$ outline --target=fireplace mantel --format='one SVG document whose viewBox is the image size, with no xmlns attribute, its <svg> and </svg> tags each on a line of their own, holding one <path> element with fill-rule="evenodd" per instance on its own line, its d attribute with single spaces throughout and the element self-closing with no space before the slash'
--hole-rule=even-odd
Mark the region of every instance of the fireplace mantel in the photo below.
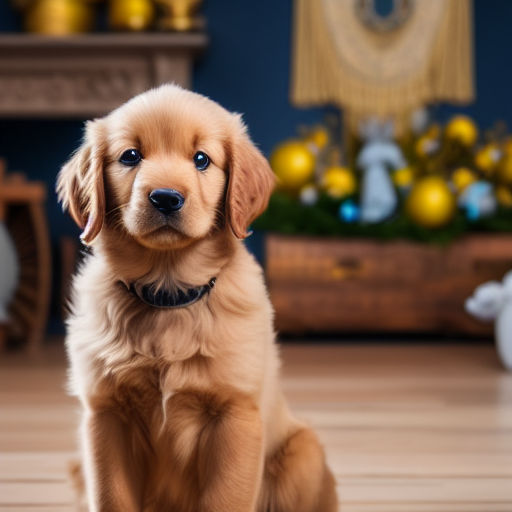
<svg viewBox="0 0 512 512">
<path fill-rule="evenodd" d="M 0 34 L 0 117 L 9 118 L 29 117 L 48 118 L 88 118 L 104 114 L 138 93 L 165 82 L 174 82 L 186 87 L 190 85 L 193 58 L 207 46 L 207 36 L 203 33 L 162 33 L 122 34 L 106 33 L 57 38 L 25 34 Z"/>
</svg>

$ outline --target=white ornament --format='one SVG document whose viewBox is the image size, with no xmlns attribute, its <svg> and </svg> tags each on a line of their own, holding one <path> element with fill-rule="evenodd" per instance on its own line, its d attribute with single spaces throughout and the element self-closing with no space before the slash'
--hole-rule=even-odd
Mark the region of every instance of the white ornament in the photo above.
<svg viewBox="0 0 512 512">
<path fill-rule="evenodd" d="M 300 194 L 300 199 L 301 203 L 307 206 L 312 206 L 317 203 L 318 197 L 318 191 L 314 185 L 307 185 L 302 188 Z"/>
<path fill-rule="evenodd" d="M 397 170 L 407 165 L 399 146 L 392 140 L 393 126 L 389 123 L 381 123 L 374 120 L 366 122 L 361 128 L 361 134 L 366 140 L 365 144 L 357 157 L 357 166 L 363 169 L 363 177 L 361 191 L 361 222 L 374 223 L 380 222 L 392 215 L 397 205 L 397 195 L 388 171 L 388 167 Z"/>
<path fill-rule="evenodd" d="M 8 315 L 7 308 L 16 288 L 18 280 L 18 266 L 17 255 L 11 238 L 4 224 L 0 221 L 0 310 L 0 323 L 6 323 L 8 319 Z"/>
<path fill-rule="evenodd" d="M 414 134 L 418 135 L 425 131 L 428 125 L 430 120 L 430 116 L 428 110 L 425 108 L 419 108 L 412 112 L 411 117 L 411 127 Z"/>
<path fill-rule="evenodd" d="M 488 282 L 481 285 L 476 288 L 472 296 L 466 300 L 465 306 L 467 311 L 478 319 L 489 321 L 495 320 L 495 337 L 498 354 L 503 364 L 508 370 L 512 371 L 512 271 L 506 274 L 502 283 L 494 281 Z"/>
</svg>

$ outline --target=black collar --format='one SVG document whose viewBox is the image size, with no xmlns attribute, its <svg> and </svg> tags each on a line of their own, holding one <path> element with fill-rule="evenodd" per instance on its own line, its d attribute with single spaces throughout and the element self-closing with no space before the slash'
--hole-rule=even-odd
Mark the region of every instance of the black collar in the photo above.
<svg viewBox="0 0 512 512">
<path fill-rule="evenodd" d="M 128 288 L 131 293 L 144 303 L 150 306 L 164 309 L 179 308 L 186 307 L 198 301 L 214 287 L 216 280 L 215 276 L 205 285 L 186 289 L 185 291 L 178 289 L 172 292 L 165 290 L 159 290 L 155 293 L 153 285 L 149 284 L 142 287 L 137 287 L 133 282 Z"/>
</svg>

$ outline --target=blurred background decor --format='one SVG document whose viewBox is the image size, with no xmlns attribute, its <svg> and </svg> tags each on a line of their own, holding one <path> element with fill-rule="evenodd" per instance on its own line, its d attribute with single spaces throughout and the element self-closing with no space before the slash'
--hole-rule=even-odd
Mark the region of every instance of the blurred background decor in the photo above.
<svg viewBox="0 0 512 512">
<path fill-rule="evenodd" d="M 255 228 L 274 233 L 266 238 L 266 259 L 271 293 L 276 302 L 277 327 L 286 332 L 364 331 L 370 327 L 372 331 L 436 331 L 487 335 L 491 330 L 471 319 L 463 309 L 465 299 L 479 282 L 500 277 L 510 264 L 512 210 L 510 136 L 502 123 L 484 131 L 471 116 L 456 114 L 444 124 L 435 119 L 431 103 L 442 101 L 464 104 L 474 99 L 471 2 L 467 0 L 389 2 L 387 14 L 382 14 L 382 2 L 356 0 L 348 2 L 298 0 L 295 4 L 293 63 L 290 99 L 297 105 L 333 103 L 342 109 L 342 121 L 337 125 L 327 118 L 323 124 L 298 128 L 299 137 L 277 145 L 269 160 L 280 180 L 267 212 L 255 224 Z M 343 193 L 333 195 L 330 165 L 339 168 L 355 182 Z M 422 290 L 420 296 L 411 297 L 410 289 Z M 324 236 L 342 238 L 338 240 L 323 240 Z"/>
<path fill-rule="evenodd" d="M 512 372 L 512 272 L 508 272 L 504 277 L 501 283 L 497 281 L 491 281 L 478 286 L 471 297 L 467 299 L 465 305 L 468 312 L 480 320 L 485 321 L 494 321 L 495 337 L 497 349 L 501 361 L 504 367 Z"/>
<path fill-rule="evenodd" d="M 13 4 L 23 12 L 25 31 L 50 36 L 64 36 L 91 31 L 94 25 L 94 0 L 12 0 Z"/>
<path fill-rule="evenodd" d="M 292 101 L 297 105 L 304 106 L 333 103 L 343 109 L 346 124 L 355 132 L 360 121 L 372 118 L 393 119 L 397 133 L 402 131 L 403 123 L 412 112 L 425 104 L 440 101 L 467 103 L 474 98 L 473 82 L 471 0 L 449 0 L 434 3 L 430 0 L 400 1 L 392 2 L 391 10 L 383 15 L 377 9 L 376 0 L 339 1 L 333 0 L 298 0 L 296 4 L 293 59 Z"/>
<path fill-rule="evenodd" d="M 430 119 L 427 113 L 422 126 L 414 125 L 414 116 L 406 132 L 394 142 L 381 138 L 370 144 L 358 135 L 352 135 L 351 154 L 329 124 L 311 129 L 328 133 L 326 145 L 311 152 L 311 137 L 306 129 L 293 144 L 294 151 L 310 152 L 306 173 L 298 168 L 295 158 L 274 159 L 276 155 L 287 155 L 282 149 L 291 147 L 289 142 L 278 145 L 270 161 L 281 180 L 268 209 L 255 223 L 255 227 L 275 234 L 266 238 L 266 256 L 269 285 L 276 304 L 276 323 L 283 332 L 329 332 L 341 329 L 364 332 L 367 328 L 378 331 L 450 332 L 473 335 L 489 335 L 490 326 L 476 323 L 464 310 L 464 300 L 480 282 L 499 278 L 512 263 L 512 204 L 508 172 L 511 137 L 500 123 L 488 131 L 480 130 L 473 119 L 459 115 L 449 119 L 445 126 Z M 362 184 L 351 187 L 349 193 L 336 196 L 324 188 L 329 175 L 322 160 L 322 151 L 337 158 L 337 165 L 356 180 L 362 171 Z M 368 151 L 375 151 L 381 177 L 368 183 L 366 167 L 374 161 Z M 363 123 L 366 129 L 385 126 L 376 120 Z M 370 218 L 364 214 L 369 203 L 374 209 Z M 374 198 L 368 198 L 368 187 L 373 187 Z M 342 238 L 338 240 L 325 240 L 321 236 Z M 419 295 L 411 294 L 411 289 L 422 290 Z"/>
<path fill-rule="evenodd" d="M 0 260 L 2 264 L 0 267 L 0 352 L 4 348 L 9 320 L 9 316 L 8 309 L 18 282 L 19 267 L 17 254 L 14 244 L 5 224 L 5 218 L 7 206 L 2 197 L 1 188 L 4 180 L 5 168 L 4 162 L 0 159 Z"/>
<path fill-rule="evenodd" d="M 109 0 L 109 26 L 113 29 L 123 31 L 123 30 L 136 32 L 148 30 L 153 25 L 155 13 L 155 9 L 152 0 Z"/>
<path fill-rule="evenodd" d="M 42 183 L 30 182 L 20 173 L 5 173 L 5 162 L 0 160 L 0 224 L 2 231 L 0 290 L 0 326 L 3 325 L 4 342 L 7 336 L 31 352 L 38 351 L 45 336 L 49 309 L 52 272 L 50 243 L 45 211 L 46 188 Z"/>
<path fill-rule="evenodd" d="M 133 32 L 148 31 L 153 29 L 182 32 L 202 30 L 205 26 L 205 19 L 198 14 L 203 0 L 9 0 L 23 14 L 23 27 L 27 32 L 50 36 L 63 37 L 92 31 L 104 25 L 103 20 L 107 19 L 106 26 L 115 31 L 124 31 Z"/>
<path fill-rule="evenodd" d="M 161 83 L 173 82 L 186 87 L 190 85 L 193 59 L 206 47 L 207 39 L 205 33 L 149 33 L 139 34 L 135 37 L 122 33 L 97 33 L 54 38 L 33 34 L 0 34 L 0 116 L 21 118 L 90 118 L 104 114 L 135 95 Z"/>
<path fill-rule="evenodd" d="M 361 132 L 364 142 L 363 146 L 357 157 L 356 165 L 363 173 L 361 192 L 361 221 L 368 223 L 382 222 L 391 216 L 397 207 L 397 195 L 393 186 L 389 172 L 388 167 L 395 171 L 406 167 L 406 163 L 400 148 L 393 140 L 393 128 L 391 124 L 384 124 L 374 120 L 373 122 L 362 123 Z"/>
<path fill-rule="evenodd" d="M 203 29 L 205 26 L 204 18 L 197 15 L 203 0 L 156 0 L 163 14 L 159 17 L 158 27 L 163 30 L 187 31 Z"/>
</svg>

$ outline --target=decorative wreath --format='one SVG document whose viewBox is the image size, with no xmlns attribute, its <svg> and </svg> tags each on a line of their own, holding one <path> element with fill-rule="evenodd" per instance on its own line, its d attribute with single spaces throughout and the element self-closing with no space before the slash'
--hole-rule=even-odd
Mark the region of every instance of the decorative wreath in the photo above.
<svg viewBox="0 0 512 512">
<path fill-rule="evenodd" d="M 411 15 L 414 5 L 414 0 L 393 0 L 393 7 L 391 11 L 388 15 L 383 16 L 378 13 L 375 6 L 375 0 L 355 0 L 355 7 L 356 13 L 361 22 L 368 28 L 377 32 L 389 32 L 395 30 L 404 24 Z"/>
</svg>

